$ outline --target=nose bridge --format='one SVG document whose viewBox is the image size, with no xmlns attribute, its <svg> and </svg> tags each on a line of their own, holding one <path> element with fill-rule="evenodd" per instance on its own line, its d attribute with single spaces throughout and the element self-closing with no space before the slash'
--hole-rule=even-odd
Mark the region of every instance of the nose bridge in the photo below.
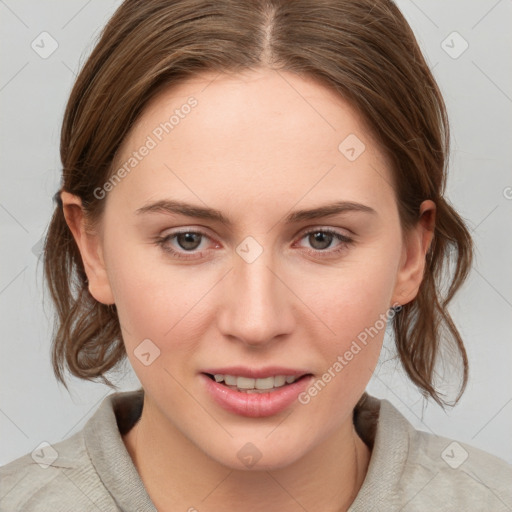
<svg viewBox="0 0 512 512">
<path fill-rule="evenodd" d="M 226 308 L 221 314 L 223 321 L 221 327 L 225 335 L 235 337 L 251 345 L 260 345 L 270 342 L 274 337 L 287 331 L 290 326 L 285 287 L 278 277 L 273 250 L 266 248 L 253 237 L 248 237 L 237 246 L 234 256 L 234 262 L 227 299 L 224 303 Z"/>
<path fill-rule="evenodd" d="M 237 247 L 236 251 L 239 256 L 236 260 L 233 278 L 235 281 L 235 294 L 242 305 L 247 308 L 254 320 L 259 316 L 267 314 L 267 309 L 271 309 L 278 298 L 274 295 L 279 292 L 276 289 L 276 278 L 274 273 L 269 270 L 275 265 L 272 252 L 270 248 L 264 249 L 253 237 L 248 237 Z"/>
</svg>

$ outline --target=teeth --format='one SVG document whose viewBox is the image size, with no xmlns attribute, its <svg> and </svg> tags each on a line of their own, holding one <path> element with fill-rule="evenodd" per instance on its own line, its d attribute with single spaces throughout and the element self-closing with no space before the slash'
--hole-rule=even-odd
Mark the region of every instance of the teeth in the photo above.
<svg viewBox="0 0 512 512">
<path fill-rule="evenodd" d="M 239 377 L 237 378 L 236 379 L 236 386 L 240 389 L 255 389 L 255 383 L 256 379 L 253 378 Z"/>
<path fill-rule="evenodd" d="M 274 386 L 276 387 L 280 387 L 285 385 L 286 381 L 286 376 L 275 376 L 274 379 Z"/>
<path fill-rule="evenodd" d="M 225 384 L 230 385 L 237 385 L 237 377 L 229 375 L 225 375 L 224 378 L 224 380 Z"/>
<path fill-rule="evenodd" d="M 265 378 L 255 379 L 255 388 L 259 390 L 264 390 L 271 389 L 278 386 L 275 383 L 275 378 L 271 376 L 272 377 Z"/>
<path fill-rule="evenodd" d="M 299 377 L 291 376 L 286 376 L 282 375 L 272 376 L 265 378 L 250 378 L 239 376 L 216 374 L 215 373 L 214 378 L 216 382 L 223 382 L 228 386 L 236 387 L 237 389 L 249 392 L 257 392 L 260 390 L 268 390 L 281 387 L 287 384 L 293 383 Z"/>
</svg>

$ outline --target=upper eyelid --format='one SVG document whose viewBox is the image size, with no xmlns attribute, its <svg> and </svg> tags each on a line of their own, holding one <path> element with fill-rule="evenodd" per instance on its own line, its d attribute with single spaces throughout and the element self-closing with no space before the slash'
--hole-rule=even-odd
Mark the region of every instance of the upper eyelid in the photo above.
<svg viewBox="0 0 512 512">
<path fill-rule="evenodd" d="M 303 236 L 313 233 L 317 231 L 322 232 L 326 232 L 336 234 L 338 234 L 342 236 L 346 236 L 340 229 L 347 231 L 352 234 L 350 236 L 354 235 L 354 233 L 350 230 L 346 228 L 322 227 L 313 227 L 311 228 L 304 228 L 306 229 L 300 231 L 299 234 Z"/>
<path fill-rule="evenodd" d="M 208 233 L 209 229 L 202 227 L 186 227 L 182 228 L 169 228 L 170 232 L 166 233 L 167 230 L 163 230 L 163 236 L 172 236 L 183 233 L 197 233 L 205 235 L 210 237 L 211 235 Z M 315 225 L 317 226 L 306 227 L 299 230 L 296 235 L 309 233 L 316 230 L 321 231 L 328 231 L 339 232 L 339 230 L 343 230 L 348 232 L 354 234 L 353 231 L 345 227 L 338 227 L 322 225 Z"/>
</svg>

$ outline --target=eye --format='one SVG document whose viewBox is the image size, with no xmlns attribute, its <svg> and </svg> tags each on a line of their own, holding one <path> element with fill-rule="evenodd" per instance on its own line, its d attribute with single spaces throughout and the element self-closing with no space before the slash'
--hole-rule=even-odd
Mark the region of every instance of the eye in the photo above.
<svg viewBox="0 0 512 512">
<path fill-rule="evenodd" d="M 331 256 L 347 249 L 348 246 L 353 243 L 353 239 L 337 231 L 327 228 L 315 228 L 317 229 L 312 229 L 303 234 L 300 240 L 307 239 L 313 249 L 308 251 L 316 256 L 320 255 L 322 257 L 327 256 Z M 337 240 L 339 243 L 335 249 L 327 251 L 327 249 L 332 246 L 333 241 Z"/>
<path fill-rule="evenodd" d="M 202 250 L 198 251 L 205 239 L 212 240 L 205 232 L 188 229 L 162 236 L 157 236 L 154 242 L 173 257 L 184 259 L 199 259 L 205 256 Z M 347 249 L 348 246 L 353 243 L 353 239 L 337 231 L 327 228 L 316 228 L 308 231 L 301 236 L 300 240 L 307 239 L 313 249 L 304 248 L 310 253 L 317 257 L 331 257 Z M 332 246 L 334 241 L 339 242 L 335 249 L 327 250 Z M 201 247 L 205 252 L 208 247 Z"/>
<path fill-rule="evenodd" d="M 169 253 L 174 257 L 186 259 L 194 259 L 202 257 L 202 252 L 195 252 L 201 244 L 204 238 L 208 239 L 210 238 L 205 232 L 190 230 L 184 230 L 179 232 L 175 232 L 162 237 L 157 237 L 155 241 L 165 252 Z M 172 244 L 173 240 L 175 243 L 174 247 Z"/>
</svg>

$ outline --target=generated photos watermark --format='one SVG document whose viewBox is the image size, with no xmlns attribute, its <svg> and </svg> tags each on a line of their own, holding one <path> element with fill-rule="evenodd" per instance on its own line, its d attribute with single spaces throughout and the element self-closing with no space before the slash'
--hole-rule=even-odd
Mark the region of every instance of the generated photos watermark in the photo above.
<svg viewBox="0 0 512 512">
<path fill-rule="evenodd" d="M 144 142 L 137 150 L 132 152 L 132 154 L 102 186 L 94 189 L 93 194 L 95 198 L 99 200 L 104 199 L 107 193 L 114 189 L 116 185 L 120 183 L 145 157 L 149 155 L 151 151 L 157 147 L 160 142 L 180 124 L 198 103 L 197 99 L 191 96 L 186 100 L 188 101 L 175 110 L 173 114 L 165 121 L 156 126 L 146 138 Z"/>
<path fill-rule="evenodd" d="M 372 326 L 366 328 L 358 334 L 357 338 L 353 340 L 349 348 L 343 354 L 339 355 L 329 368 L 303 392 L 298 395 L 298 400 L 301 404 L 306 405 L 310 403 L 311 399 L 324 389 L 326 385 L 340 373 L 368 343 L 384 329 L 385 329 L 388 323 L 402 308 L 400 304 L 395 304 L 385 312 L 387 313 L 382 313 Z"/>
</svg>

